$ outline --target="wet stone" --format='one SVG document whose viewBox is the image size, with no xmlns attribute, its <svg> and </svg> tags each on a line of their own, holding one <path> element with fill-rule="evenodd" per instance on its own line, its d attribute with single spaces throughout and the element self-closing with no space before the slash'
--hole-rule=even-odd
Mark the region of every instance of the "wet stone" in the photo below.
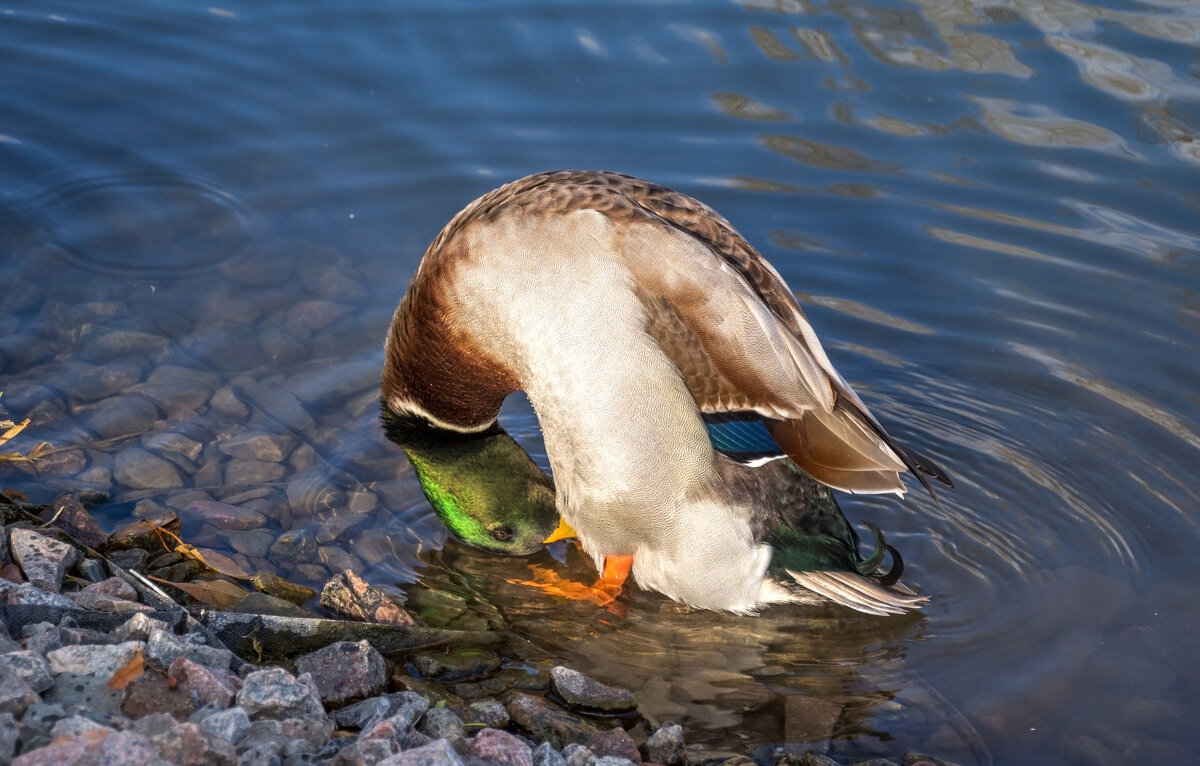
<svg viewBox="0 0 1200 766">
<path fill-rule="evenodd" d="M 184 486 L 184 482 L 178 470 L 172 463 L 145 450 L 131 447 L 118 452 L 114 461 L 113 477 L 118 483 L 136 489 L 166 489 Z"/>
<path fill-rule="evenodd" d="M 517 737 L 505 731 L 495 729 L 485 728 L 470 740 L 467 746 L 467 755 L 511 766 L 532 766 L 532 751 L 528 744 Z"/>
<path fill-rule="evenodd" d="M 5 668 L 14 673 L 25 681 L 33 691 L 38 693 L 46 691 L 54 685 L 49 666 L 44 657 L 31 651 L 14 651 L 0 655 L 0 668 Z"/>
<path fill-rule="evenodd" d="M 632 712 L 637 709 L 637 702 L 633 695 L 627 690 L 602 684 L 578 672 L 562 666 L 557 666 L 551 669 L 551 690 L 572 709 L 586 712 L 616 714 Z"/>
<path fill-rule="evenodd" d="M 282 463 L 299 443 L 292 435 L 253 431 L 248 431 L 236 435 L 219 444 L 219 448 L 222 453 L 238 459 Z"/>
<path fill-rule="evenodd" d="M 67 449 L 50 453 L 37 460 L 38 475 L 43 476 L 56 477 L 73 476 L 83 470 L 87 465 L 87 456 L 82 450 L 72 449 Z"/>
<path fill-rule="evenodd" d="M 150 400 L 165 413 L 170 420 L 185 420 L 207 402 L 211 396 L 213 390 L 204 384 L 184 379 L 176 379 L 164 380 L 160 379 L 139 384 L 131 388 L 131 392 L 144 396 Z"/>
<path fill-rule="evenodd" d="M 261 528 L 268 522 L 265 516 L 253 510 L 221 502 L 208 500 L 192 501 L 186 506 L 185 511 L 189 519 L 200 519 L 220 529 L 233 530 L 245 530 Z"/>
<path fill-rule="evenodd" d="M 65 570 L 74 563 L 78 555 L 76 549 L 72 546 L 28 529 L 16 527 L 11 529 L 9 540 L 11 555 L 24 573 L 29 582 L 42 589 L 56 593 L 60 591 Z"/>
<path fill-rule="evenodd" d="M 236 694 L 236 703 L 254 719 L 268 718 L 279 719 L 303 715 L 323 715 L 324 711 L 318 691 L 310 676 L 295 677 L 281 668 L 268 668 L 253 672 L 244 679 L 242 689 Z"/>
<path fill-rule="evenodd" d="M 261 592 L 251 592 L 241 599 L 234 608 L 235 613 L 269 615 L 284 617 L 293 617 L 312 618 L 316 615 L 288 601 Z"/>
<path fill-rule="evenodd" d="M 643 754 L 646 761 L 664 766 L 683 766 L 686 762 L 686 753 L 682 727 L 674 723 L 667 723 L 651 734 L 646 741 Z"/>
<path fill-rule="evenodd" d="M 88 359 L 96 361 L 105 361 L 111 358 L 127 355 L 157 355 L 166 351 L 169 346 L 168 340 L 160 335 L 128 330 L 115 330 L 106 332 L 102 331 L 88 336 L 81 350 L 81 355 Z"/>
<path fill-rule="evenodd" d="M 143 560 L 147 557 L 146 551 L 162 549 L 163 542 L 157 526 L 178 536 L 181 532 L 181 522 L 172 512 L 169 516 L 150 520 L 141 520 L 127 524 L 115 530 L 109 535 L 106 547 L 109 558 L 125 569 L 133 568 L 117 561 L 118 556 L 112 551 L 122 551 L 128 549 L 137 549 Z"/>
<path fill-rule="evenodd" d="M 370 585 L 351 570 L 346 570 L 327 582 L 322 591 L 320 605 L 336 613 L 352 619 L 401 626 L 410 626 L 415 624 L 415 620 L 401 607 L 392 601 L 383 590 Z"/>
<path fill-rule="evenodd" d="M 70 398 L 78 402 L 91 402 L 111 397 L 124 391 L 142 379 L 142 372 L 140 366 L 123 363 L 111 363 L 103 365 L 94 365 L 83 362 L 73 362 L 59 368 L 54 377 L 54 384 Z"/>
<path fill-rule="evenodd" d="M 82 415 L 82 423 L 100 439 L 113 439 L 119 437 L 143 433 L 150 430 L 159 419 L 158 407 L 149 399 L 140 395 L 132 394 L 105 399 L 87 409 Z"/>
<path fill-rule="evenodd" d="M 173 432 L 158 432 L 143 438 L 142 443 L 143 447 L 154 452 L 167 452 L 176 453 L 192 461 L 196 461 L 203 449 L 203 444 L 182 434 Z"/>
<path fill-rule="evenodd" d="M 80 543 L 88 547 L 99 548 L 105 543 L 107 536 L 90 512 L 86 509 L 77 496 L 68 494 L 58 498 L 42 516 L 43 520 L 49 522 L 52 518 L 54 524 Z"/>
<path fill-rule="evenodd" d="M 323 545 L 318 547 L 318 556 L 321 562 L 332 571 L 359 571 L 365 569 L 361 560 L 357 557 L 338 546 Z"/>
<path fill-rule="evenodd" d="M 557 750 L 568 744 L 580 744 L 597 731 L 595 726 L 543 699 L 518 692 L 513 692 L 506 698 L 505 705 L 512 721 L 531 735 L 534 740 L 550 742 Z"/>
<path fill-rule="evenodd" d="M 271 482 L 281 479 L 286 474 L 286 468 L 282 464 L 264 461 L 242 460 L 230 460 L 224 471 L 225 481 L 228 485 L 235 486 L 253 485 Z"/>
<path fill-rule="evenodd" d="M 283 578 L 268 572 L 257 572 L 253 577 L 251 581 L 255 589 L 263 593 L 283 599 L 299 606 L 317 595 L 316 591 L 310 588 L 290 582 Z"/>
<path fill-rule="evenodd" d="M 226 386 L 217 390 L 210 399 L 209 405 L 217 413 L 234 421 L 241 421 L 248 417 L 249 410 L 232 388 Z"/>
<path fill-rule="evenodd" d="M 497 700 L 490 698 L 470 703 L 464 712 L 465 721 L 493 728 L 504 728 L 509 724 L 510 718 L 506 708 Z"/>
<path fill-rule="evenodd" d="M 363 526 L 370 521 L 370 517 L 362 513 L 335 513 L 323 521 L 316 534 L 316 541 L 323 545 L 334 541 L 346 535 Z M 353 497 L 363 493 L 354 493 Z"/>
<path fill-rule="evenodd" d="M 597 758 L 608 756 L 619 758 L 640 764 L 642 759 L 635 742 L 623 728 L 613 728 L 596 734 L 589 737 L 584 744 Z"/>
<path fill-rule="evenodd" d="M 500 666 L 501 662 L 500 658 L 489 652 L 472 648 L 464 648 L 442 653 L 418 653 L 410 656 L 410 661 L 422 678 L 445 683 L 485 677 Z"/>
<path fill-rule="evenodd" d="M 368 641 L 363 640 L 356 643 L 345 641 L 335 643 L 296 659 L 297 672 L 311 674 L 323 701 L 334 706 L 340 706 L 351 701 L 368 697 L 382 690 L 386 682 L 386 676 L 383 657 Z"/>
<path fill-rule="evenodd" d="M 464 724 L 461 718 L 448 708 L 430 708 L 422 718 L 417 727 L 418 731 L 432 739 L 447 739 L 457 748 L 457 743 L 464 738 Z"/>
<path fill-rule="evenodd" d="M 293 529 L 284 532 L 278 536 L 269 549 L 270 557 L 275 560 L 308 562 L 316 558 L 317 550 L 317 545 L 314 532 L 310 529 Z"/>
</svg>

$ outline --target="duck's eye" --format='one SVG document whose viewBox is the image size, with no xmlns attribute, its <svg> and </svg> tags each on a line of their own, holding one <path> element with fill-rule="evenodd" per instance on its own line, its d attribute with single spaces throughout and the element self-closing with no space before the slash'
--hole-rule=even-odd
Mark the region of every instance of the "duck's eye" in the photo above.
<svg viewBox="0 0 1200 766">
<path fill-rule="evenodd" d="M 503 542 L 511 539 L 513 535 L 513 531 L 510 527 L 504 526 L 500 526 L 489 530 L 495 540 Z"/>
</svg>

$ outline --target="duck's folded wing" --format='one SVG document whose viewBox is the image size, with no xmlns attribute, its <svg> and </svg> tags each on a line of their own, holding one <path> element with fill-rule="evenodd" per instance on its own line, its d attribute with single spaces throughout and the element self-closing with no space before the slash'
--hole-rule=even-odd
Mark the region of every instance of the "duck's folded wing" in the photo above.
<svg viewBox="0 0 1200 766">
<path fill-rule="evenodd" d="M 629 225 L 617 247 L 625 259 L 647 312 L 647 329 L 680 370 L 703 413 L 755 412 L 765 420 L 773 438 L 794 462 L 819 481 L 842 490 L 861 493 L 904 492 L 900 474 L 911 469 L 925 485 L 925 474 L 949 481 L 933 463 L 897 445 L 834 368 L 787 286 L 773 268 L 720 217 L 694 200 L 677 194 L 673 205 L 658 204 L 645 221 Z"/>
</svg>

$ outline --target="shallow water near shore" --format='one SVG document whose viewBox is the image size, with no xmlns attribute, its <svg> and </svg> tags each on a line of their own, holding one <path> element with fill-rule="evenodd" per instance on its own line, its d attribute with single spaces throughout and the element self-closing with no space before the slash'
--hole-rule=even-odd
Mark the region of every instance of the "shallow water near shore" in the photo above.
<svg viewBox="0 0 1200 766">
<path fill-rule="evenodd" d="M 683 723 L 690 741 L 754 754 L 767 764 L 781 743 L 828 742 L 839 759 L 924 750 L 963 763 L 1187 763 L 1200 748 L 1200 650 L 1196 649 L 1200 343 L 1200 87 L 1196 84 L 1200 12 L 1189 3 L 1051 2 L 434 3 L 98 4 L 57 1 L 0 5 L 0 418 L 32 421 L 4 450 L 53 449 L 40 463 L 0 465 L 0 484 L 45 502 L 61 491 L 105 490 L 113 502 L 96 510 L 109 528 L 138 515 L 177 510 L 188 542 L 228 552 L 243 565 L 316 586 L 347 565 L 455 627 L 501 626 L 519 631 L 544 655 L 635 692 L 648 719 Z M 958 488 L 930 497 L 839 497 L 848 518 L 877 523 L 906 559 L 905 582 L 932 598 L 919 615 L 877 619 L 834 608 L 774 608 L 755 618 L 700 613 L 633 589 L 611 610 L 536 596 L 514 583 L 538 564 L 587 579 L 590 565 L 565 542 L 529 559 L 497 559 L 447 542 L 400 451 L 383 437 L 376 420 L 381 346 L 391 313 L 429 240 L 471 198 L 524 174 L 561 166 L 632 172 L 699 198 L 722 213 L 776 266 L 799 296 L 835 364 L 894 436 L 946 467 Z M 519 395 L 506 404 L 501 423 L 545 466 L 536 418 Z"/>
</svg>

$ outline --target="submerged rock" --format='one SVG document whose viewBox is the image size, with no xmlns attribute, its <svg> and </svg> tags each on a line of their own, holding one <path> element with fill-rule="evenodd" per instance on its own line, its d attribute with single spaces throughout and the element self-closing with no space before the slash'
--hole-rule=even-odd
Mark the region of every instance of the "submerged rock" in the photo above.
<svg viewBox="0 0 1200 766">
<path fill-rule="evenodd" d="M 571 708 L 582 712 L 616 714 L 628 713 L 637 709 L 637 702 L 633 695 L 627 690 L 602 684 L 576 671 L 560 666 L 551 669 L 551 690 Z"/>
<path fill-rule="evenodd" d="M 113 477 L 119 483 L 137 489 L 170 489 L 184 486 L 184 482 L 178 470 L 172 463 L 145 450 L 133 446 L 118 452 L 114 461 Z"/>
</svg>

